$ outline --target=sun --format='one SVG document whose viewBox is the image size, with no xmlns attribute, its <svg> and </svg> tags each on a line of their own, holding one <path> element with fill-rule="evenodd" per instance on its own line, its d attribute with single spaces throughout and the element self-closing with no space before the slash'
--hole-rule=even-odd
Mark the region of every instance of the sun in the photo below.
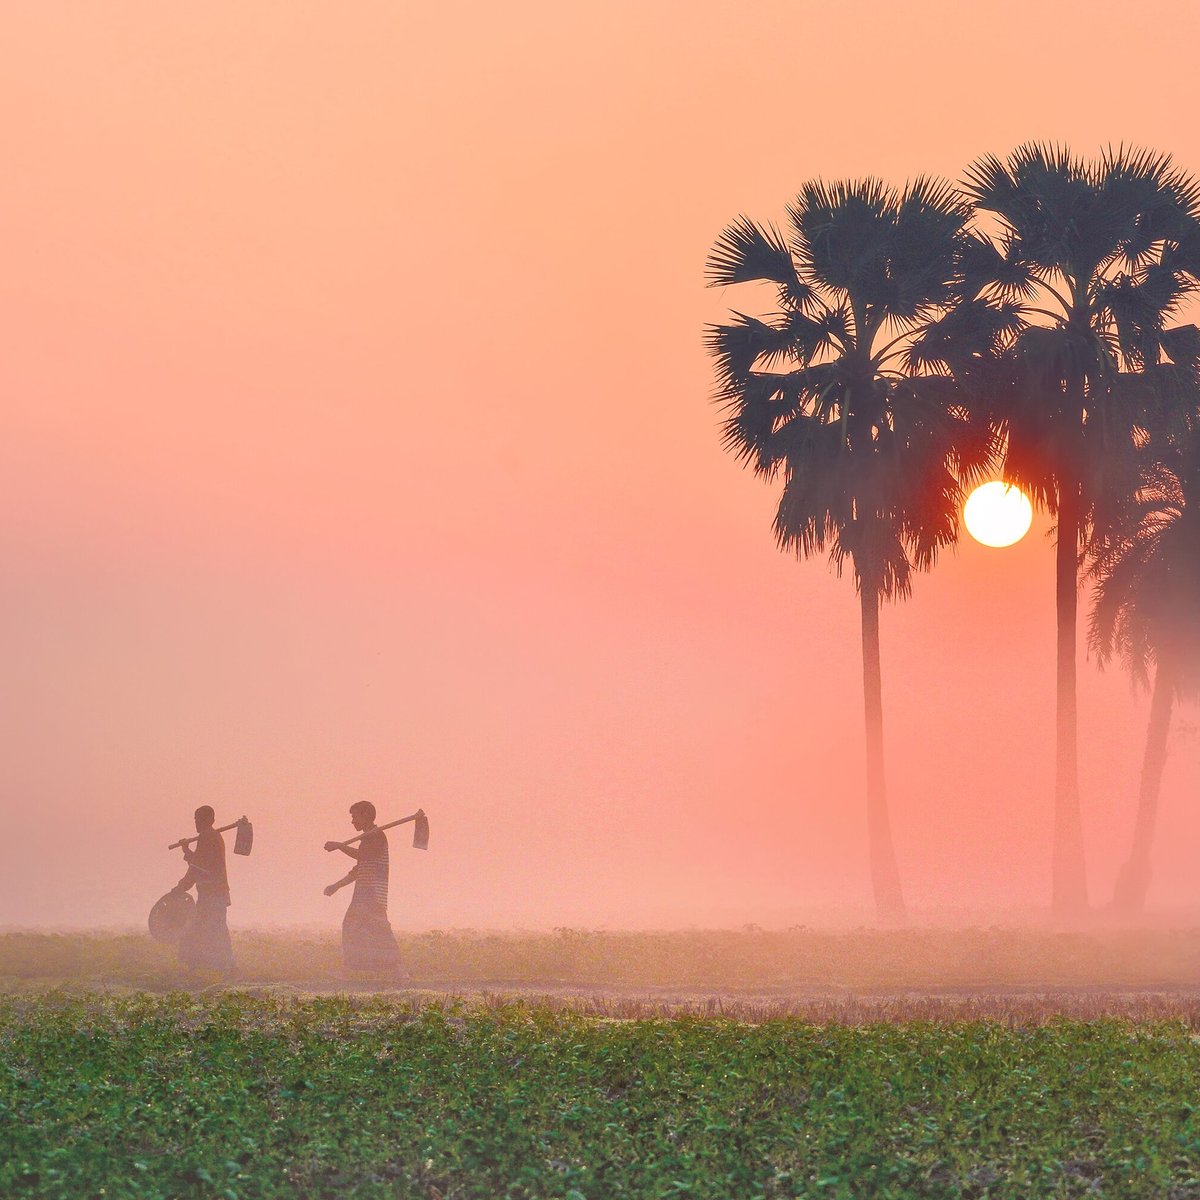
<svg viewBox="0 0 1200 1200">
<path fill-rule="evenodd" d="M 995 480 L 977 487 L 966 500 L 963 512 L 965 524 L 972 537 L 983 545 L 998 548 L 1010 546 L 1021 540 L 1029 530 L 1032 519 L 1032 505 L 1024 493 L 1016 486 L 1000 480 Z"/>
</svg>

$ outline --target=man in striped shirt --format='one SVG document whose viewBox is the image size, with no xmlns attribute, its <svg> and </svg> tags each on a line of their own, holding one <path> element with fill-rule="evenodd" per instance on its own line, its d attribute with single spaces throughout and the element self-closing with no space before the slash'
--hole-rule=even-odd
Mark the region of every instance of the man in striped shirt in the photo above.
<svg viewBox="0 0 1200 1200">
<path fill-rule="evenodd" d="M 349 811 L 353 827 L 363 835 L 356 847 L 336 842 L 326 842 L 325 850 L 339 849 L 358 861 L 347 875 L 324 889 L 326 896 L 332 896 L 341 888 L 353 882 L 354 892 L 343 921 L 342 946 L 344 964 L 348 969 L 399 971 L 399 950 L 387 916 L 389 861 L 386 834 L 376 827 L 376 809 L 368 800 L 352 804 Z"/>
</svg>

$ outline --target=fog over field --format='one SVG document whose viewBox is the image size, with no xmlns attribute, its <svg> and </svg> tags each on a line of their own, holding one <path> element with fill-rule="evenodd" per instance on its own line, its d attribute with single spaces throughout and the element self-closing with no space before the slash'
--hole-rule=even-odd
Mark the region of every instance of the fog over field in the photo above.
<svg viewBox="0 0 1200 1200">
<path fill-rule="evenodd" d="M 4 13 L 0 308 L 0 739 L 0 928 L 142 928 L 151 903 L 183 875 L 177 851 L 198 804 L 255 823 L 253 855 L 230 859 L 233 929 L 337 929 L 345 902 L 321 893 L 343 870 L 321 844 L 351 834 L 347 806 L 370 798 L 384 821 L 423 807 L 431 821 L 428 852 L 391 833 L 391 915 L 398 930 L 852 926 L 873 920 L 867 872 L 859 615 L 851 580 L 779 553 L 770 533 L 776 495 L 722 450 L 702 329 L 741 299 L 703 286 L 712 241 L 741 212 L 776 221 L 807 178 L 946 176 L 1035 136 L 1065 140 L 1087 155 L 1110 143 L 1153 144 L 1200 171 L 1190 38 L 1167 38 L 1114 3 L 1075 6 L 963 6 L 930 1 L 862 9 L 771 2 L 734 21 L 727 6 L 620 3 L 473 7 L 470 22 L 441 5 L 130 6 L 122 11 L 15 6 Z M 1005 551 L 964 540 L 881 619 L 890 808 L 901 875 L 915 923 L 1038 924 L 1049 903 L 1054 760 L 1054 564 L 1048 517 L 1039 513 L 1026 540 Z M 1104 905 L 1129 845 L 1148 707 L 1115 665 L 1102 675 L 1080 652 L 1081 790 L 1091 901 Z M 1200 904 L 1200 736 L 1196 709 L 1180 708 L 1168 748 L 1148 923 L 1193 923 Z M 1124 104 L 1096 104 L 1095 63 L 1107 62 L 1119 27 Z M 984 104 L 980 80 L 1008 78 L 1020 60 L 1020 87 Z M 844 84 L 848 39 L 871 96 Z M 949 29 L 974 53 L 945 56 Z"/>
</svg>

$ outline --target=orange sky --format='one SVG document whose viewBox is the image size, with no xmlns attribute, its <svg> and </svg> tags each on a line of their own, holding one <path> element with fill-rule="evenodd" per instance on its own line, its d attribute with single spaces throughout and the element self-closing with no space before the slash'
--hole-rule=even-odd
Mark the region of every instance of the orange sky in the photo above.
<svg viewBox="0 0 1200 1200">
<path fill-rule="evenodd" d="M 306 4 L 39 3 L 4 5 L 0 86 L 0 543 L 0 728 L 4 741 L 0 924 L 136 922 L 181 872 L 164 845 L 188 830 L 197 803 L 256 822 L 255 855 L 233 865 L 234 923 L 337 922 L 344 904 L 320 893 L 344 868 L 319 850 L 357 798 L 374 798 L 384 818 L 423 805 L 432 818 L 430 853 L 394 852 L 393 917 L 400 926 L 790 923 L 826 906 L 866 905 L 858 614 L 850 581 L 777 553 L 769 531 L 774 495 L 720 450 L 701 327 L 741 298 L 702 287 L 708 246 L 739 211 L 774 220 L 807 177 L 958 175 L 970 158 L 1033 138 L 1065 139 L 1083 153 L 1120 140 L 1154 145 L 1200 172 L 1192 62 L 1198 23 L 1193 4 L 902 3 Z M 1047 899 L 1053 697 L 1052 552 L 1040 517 L 1030 538 L 1009 552 L 964 543 L 882 627 L 889 772 L 901 872 L 914 907 L 1037 904 Z M 1145 710 L 1120 675 L 1081 670 L 1084 814 L 1094 896 L 1106 897 L 1130 827 Z M 1167 769 L 1155 903 L 1194 904 L 1200 737 L 1187 711 Z"/>
</svg>

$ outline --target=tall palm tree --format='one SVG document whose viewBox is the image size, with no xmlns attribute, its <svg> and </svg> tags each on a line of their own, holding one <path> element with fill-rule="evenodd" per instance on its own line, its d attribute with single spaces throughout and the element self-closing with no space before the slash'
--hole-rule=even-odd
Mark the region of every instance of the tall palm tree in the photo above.
<svg viewBox="0 0 1200 1200">
<path fill-rule="evenodd" d="M 1134 837 L 1129 857 L 1118 875 L 1112 908 L 1127 916 L 1143 911 L 1151 877 L 1151 853 L 1172 713 L 1176 700 L 1200 695 L 1200 414 L 1195 414 L 1182 433 L 1168 439 L 1163 451 L 1149 443 L 1137 490 L 1125 498 L 1116 517 L 1105 530 L 1096 532 L 1089 546 L 1089 577 L 1097 582 L 1088 638 L 1102 665 L 1115 654 L 1120 657 L 1138 685 L 1147 686 L 1153 668 L 1152 700 L 1142 764 Z"/>
<path fill-rule="evenodd" d="M 777 304 L 765 318 L 734 312 L 730 323 L 710 327 L 707 341 L 716 361 L 717 397 L 725 406 L 724 445 L 763 478 L 783 481 L 774 524 L 777 543 L 803 558 L 827 550 L 839 573 L 848 560 L 860 598 L 866 743 L 867 808 L 870 870 L 877 910 L 885 921 L 903 918 L 905 907 L 893 843 L 885 787 L 879 628 L 880 601 L 908 596 L 913 569 L 925 569 L 957 537 L 961 472 L 980 471 L 989 454 L 989 434 L 974 426 L 961 406 L 944 350 L 922 350 L 924 335 L 945 311 L 969 209 L 947 184 L 921 179 L 899 192 L 875 180 L 832 184 L 811 181 L 789 208 L 789 236 L 741 216 L 720 235 L 709 258 L 710 285 L 773 284 Z"/>
<path fill-rule="evenodd" d="M 1080 539 L 1107 496 L 1125 493 L 1134 433 L 1186 401 L 1187 392 L 1172 357 L 1191 337 L 1167 325 L 1195 283 L 1200 252 L 1200 188 L 1166 156 L 1139 150 L 1112 150 L 1093 163 L 1078 158 L 1065 148 L 1031 144 L 1016 150 L 1006 161 L 987 156 L 968 169 L 966 191 L 987 229 L 968 238 L 962 262 L 963 302 L 976 307 L 995 305 L 1020 325 L 1006 356 L 1006 387 L 993 383 L 991 399 L 997 431 L 1006 446 L 1004 472 L 1056 517 L 1057 699 L 1052 909 L 1061 916 L 1079 915 L 1088 906 L 1078 782 L 1076 679 L 1077 588 Z"/>
</svg>

